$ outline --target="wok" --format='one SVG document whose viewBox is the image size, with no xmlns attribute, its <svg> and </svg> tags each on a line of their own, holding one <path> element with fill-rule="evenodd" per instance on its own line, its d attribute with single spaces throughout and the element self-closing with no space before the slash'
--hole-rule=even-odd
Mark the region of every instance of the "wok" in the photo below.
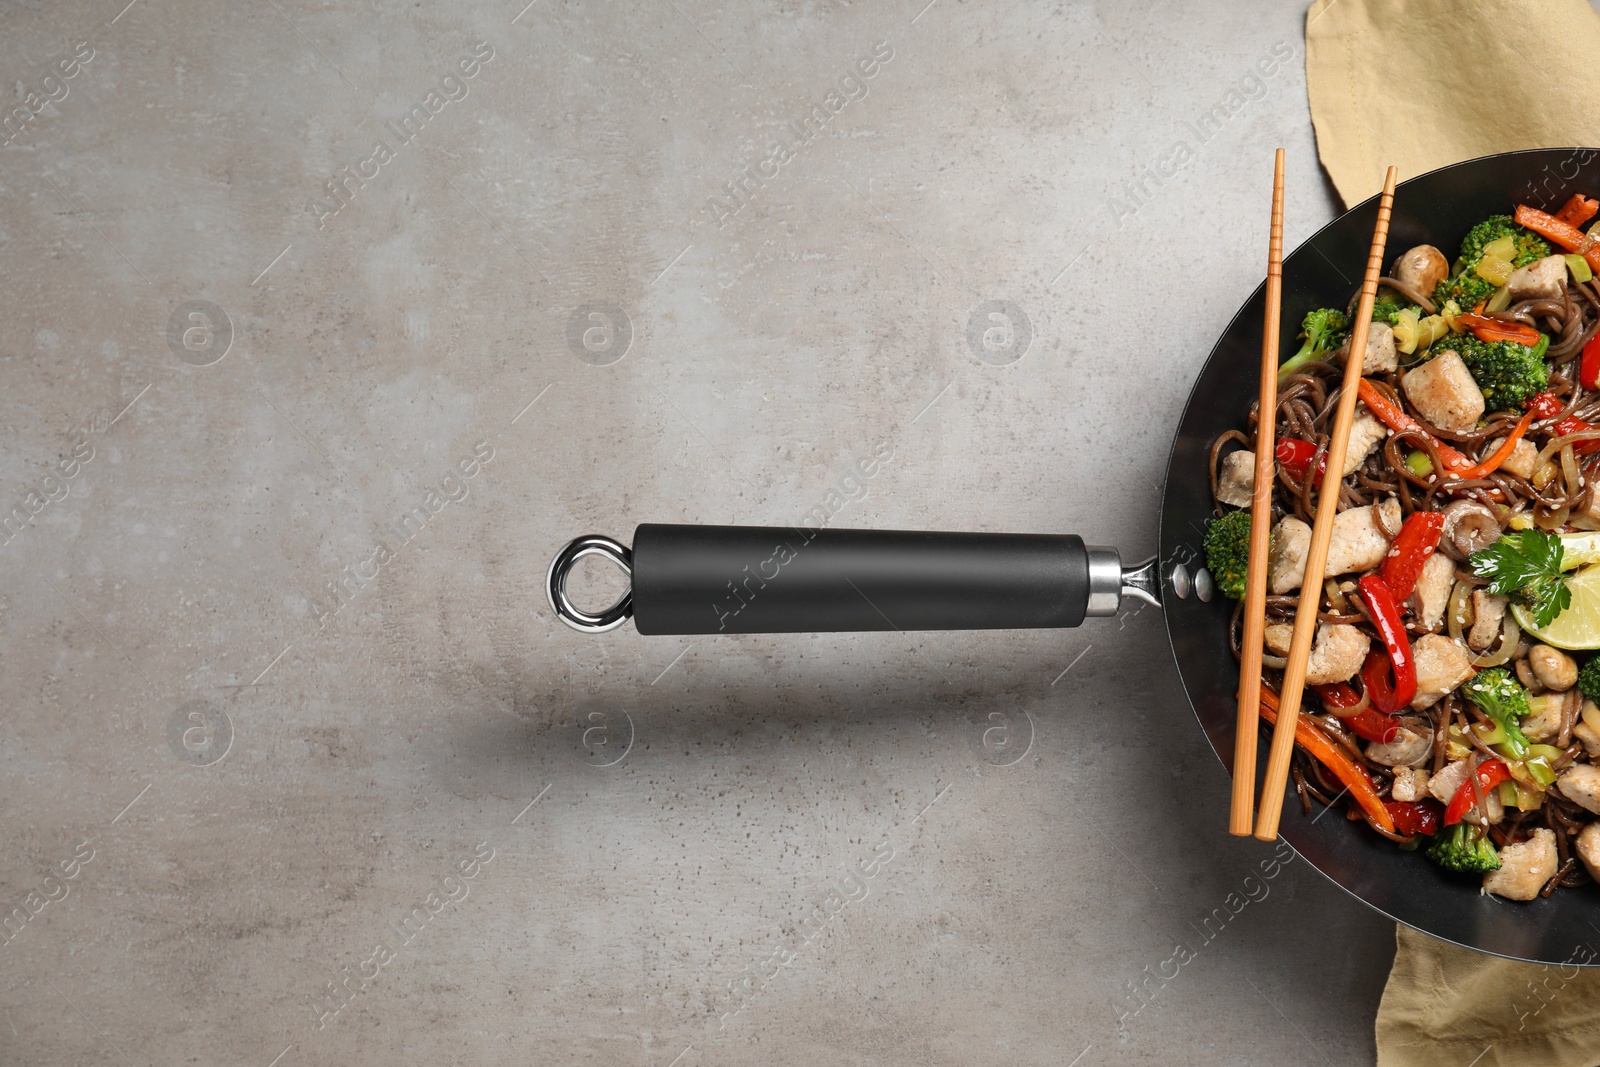
<svg viewBox="0 0 1600 1067">
<path fill-rule="evenodd" d="M 1063 627 L 1114 614 L 1130 596 L 1162 607 L 1179 677 L 1198 721 L 1222 764 L 1231 765 L 1238 675 L 1228 636 L 1232 603 L 1219 595 L 1202 565 L 1201 536 L 1213 509 L 1207 466 L 1209 444 L 1221 431 L 1242 425 L 1255 391 L 1264 305 L 1264 283 L 1248 298 L 1217 342 L 1194 385 L 1173 440 L 1161 506 L 1158 556 L 1126 568 L 1115 549 L 1087 546 L 1076 536 L 642 524 L 635 530 L 632 549 L 595 534 L 571 541 L 550 564 L 545 591 L 559 618 L 580 630 L 603 633 L 632 617 L 640 635 Z M 1477 878 L 1453 876 L 1336 813 L 1303 815 L 1290 787 L 1280 832 L 1300 856 L 1355 897 L 1394 920 L 1465 947 L 1531 963 L 1570 964 L 1600 929 L 1600 887 L 1559 890 L 1549 898 L 1524 904 L 1481 895 Z M 1574 191 L 1600 191 L 1600 149 L 1570 148 L 1507 153 L 1463 162 L 1405 181 L 1397 187 L 1387 255 L 1424 242 L 1454 250 L 1473 223 L 1519 202 L 1553 211 Z M 1378 200 L 1375 196 L 1332 221 L 1285 259 L 1283 321 L 1296 324 L 1311 308 L 1342 302 L 1356 287 L 1374 226 Z M 631 573 L 631 590 L 605 612 L 584 612 L 566 596 L 566 578 L 579 558 L 602 555 Z M 1288 329 L 1283 356 L 1298 346 Z M 1220 834 L 1226 813 L 1214 815 Z"/>
</svg>

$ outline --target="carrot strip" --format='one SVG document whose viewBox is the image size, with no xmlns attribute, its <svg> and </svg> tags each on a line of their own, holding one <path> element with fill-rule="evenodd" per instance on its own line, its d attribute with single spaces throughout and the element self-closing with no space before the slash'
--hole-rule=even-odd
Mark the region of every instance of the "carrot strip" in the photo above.
<svg viewBox="0 0 1600 1067">
<path fill-rule="evenodd" d="M 1370 380 L 1362 378 L 1358 387 L 1360 398 L 1378 419 L 1396 431 L 1415 431 L 1432 441 L 1447 469 L 1457 477 L 1465 477 L 1464 472 L 1475 467 L 1473 461 L 1464 454 L 1445 443 L 1434 438 L 1375 386 Z"/>
<path fill-rule="evenodd" d="M 1547 213 L 1519 204 L 1515 209 L 1514 220 L 1517 224 L 1542 236 L 1569 251 L 1581 254 L 1593 270 L 1600 272 L 1600 247 L 1596 247 L 1596 242 L 1584 234 L 1573 225 Z"/>
<path fill-rule="evenodd" d="M 1510 457 L 1518 442 L 1523 438 L 1533 419 L 1533 414 L 1530 412 L 1525 414 L 1495 452 L 1477 465 L 1460 473 L 1461 479 L 1470 479 L 1483 478 L 1497 469 Z"/>
<path fill-rule="evenodd" d="M 1343 783 L 1360 806 L 1376 825 L 1391 833 L 1395 832 L 1394 821 L 1364 769 L 1358 766 L 1314 726 L 1302 717 L 1297 717 L 1295 727 L 1295 742 L 1326 766 L 1339 781 Z M 1279 705 L 1277 693 L 1263 681 L 1261 688 L 1261 716 L 1269 723 L 1276 723 Z"/>
<path fill-rule="evenodd" d="M 1536 329 L 1523 323 L 1503 321 L 1471 312 L 1463 312 L 1456 318 L 1460 324 L 1470 329 L 1478 339 L 1486 342 L 1509 341 L 1531 347 L 1538 345 L 1540 334 Z"/>
<path fill-rule="evenodd" d="M 1600 211 L 1600 201 L 1584 197 L 1582 194 L 1574 194 L 1555 216 L 1557 220 L 1573 226 L 1580 226 L 1586 223 Z"/>
</svg>

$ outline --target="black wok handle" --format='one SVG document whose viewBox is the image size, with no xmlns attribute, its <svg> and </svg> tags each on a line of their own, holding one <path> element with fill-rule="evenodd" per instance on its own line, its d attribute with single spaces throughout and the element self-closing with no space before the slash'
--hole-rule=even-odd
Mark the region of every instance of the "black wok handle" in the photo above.
<svg viewBox="0 0 1600 1067">
<path fill-rule="evenodd" d="M 640 635 L 1076 627 L 1087 616 L 1114 616 L 1124 594 L 1159 603 L 1153 561 L 1125 573 L 1115 549 L 1086 546 L 1078 536 L 644 524 L 636 528 L 632 552 L 606 537 L 577 538 L 553 561 L 546 585 L 552 607 L 569 626 L 592 632 L 612 629 L 631 614 Z M 602 554 L 631 572 L 632 592 L 603 613 L 585 613 L 565 597 L 565 577 L 579 557 Z"/>
</svg>

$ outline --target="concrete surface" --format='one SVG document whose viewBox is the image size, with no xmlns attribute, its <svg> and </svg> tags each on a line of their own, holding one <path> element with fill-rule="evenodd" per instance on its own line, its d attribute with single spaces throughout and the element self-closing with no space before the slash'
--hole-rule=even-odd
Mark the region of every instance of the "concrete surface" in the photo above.
<svg viewBox="0 0 1600 1067">
<path fill-rule="evenodd" d="M 538 590 L 552 552 L 580 532 L 627 536 L 637 521 L 790 522 L 821 506 L 835 525 L 1076 532 L 1140 558 L 1154 546 L 1157 483 L 1181 400 L 1211 342 L 1261 274 L 1273 146 L 1288 147 L 1291 245 L 1335 212 L 1314 160 L 1297 4 L 655 3 L 371 3 L 13 0 L 0 7 L 0 70 L 14 127 L 1 151 L 0 480 L 11 515 L 0 595 L 0 893 L 0 1063 L 253 1064 L 1255 1064 L 1372 1062 L 1371 1021 L 1392 950 L 1392 928 L 1303 867 L 1223 834 L 1227 783 L 1188 714 L 1154 610 L 1065 632 L 681 639 L 578 635 L 553 622 Z M 617 584 L 600 565 L 578 583 L 596 603 Z"/>
</svg>

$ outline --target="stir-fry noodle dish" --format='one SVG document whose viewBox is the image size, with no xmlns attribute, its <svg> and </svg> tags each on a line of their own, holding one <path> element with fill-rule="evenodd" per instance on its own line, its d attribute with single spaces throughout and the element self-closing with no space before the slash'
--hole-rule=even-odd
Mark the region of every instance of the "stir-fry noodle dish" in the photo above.
<svg viewBox="0 0 1600 1067">
<path fill-rule="evenodd" d="M 1291 779 L 1305 814 L 1327 806 L 1454 876 L 1479 878 L 1486 894 L 1529 902 L 1600 878 L 1600 437 L 1600 202 L 1577 194 L 1554 214 L 1524 205 L 1476 223 L 1454 250 L 1422 245 L 1403 251 L 1381 280 L 1364 352 L 1348 351 L 1356 302 L 1309 311 L 1300 324 L 1300 349 L 1280 365 L 1276 410 L 1251 410 L 1244 424 L 1217 437 L 1210 451 L 1211 486 L 1217 510 L 1204 535 L 1208 569 L 1219 588 L 1237 601 L 1244 597 L 1258 418 L 1273 418 L 1276 436 L 1262 698 L 1262 719 L 1271 722 L 1302 588 L 1321 587 Z M 1304 573 L 1336 411 L 1349 358 L 1362 360 L 1361 378 L 1324 572 Z M 1236 603 L 1230 640 L 1237 656 L 1242 638 L 1242 605 Z"/>
</svg>

